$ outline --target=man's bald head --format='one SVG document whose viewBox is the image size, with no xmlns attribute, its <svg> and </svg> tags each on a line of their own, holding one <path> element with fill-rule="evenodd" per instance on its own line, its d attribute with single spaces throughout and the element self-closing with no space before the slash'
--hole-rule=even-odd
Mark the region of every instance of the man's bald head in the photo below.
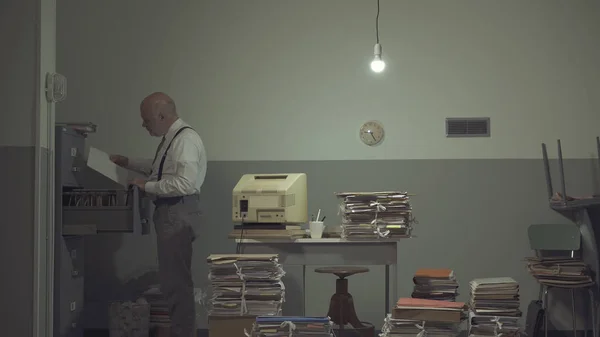
<svg viewBox="0 0 600 337">
<path fill-rule="evenodd" d="M 178 118 L 176 107 L 174 100 L 164 93 L 160 92 L 155 92 L 143 99 L 140 105 L 140 111 L 143 122 L 143 127 L 147 129 L 152 136 L 164 136 L 167 132 L 169 128 Z"/>
</svg>

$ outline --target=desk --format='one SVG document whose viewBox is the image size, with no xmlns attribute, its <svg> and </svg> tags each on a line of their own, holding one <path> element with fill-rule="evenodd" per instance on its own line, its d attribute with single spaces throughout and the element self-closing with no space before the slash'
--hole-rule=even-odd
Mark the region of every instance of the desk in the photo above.
<svg viewBox="0 0 600 337">
<path fill-rule="evenodd" d="M 311 265 L 367 266 L 372 265 L 385 265 L 385 315 L 391 311 L 391 303 L 395 303 L 398 299 L 397 293 L 398 289 L 397 276 L 397 247 L 398 239 L 391 239 L 348 241 L 338 238 L 330 238 L 314 239 L 304 238 L 295 240 L 269 239 L 236 239 L 236 243 L 241 244 L 241 252 L 249 254 L 278 254 L 280 263 L 284 266 L 302 266 L 303 310 L 305 316 L 306 304 L 306 266 Z"/>
</svg>

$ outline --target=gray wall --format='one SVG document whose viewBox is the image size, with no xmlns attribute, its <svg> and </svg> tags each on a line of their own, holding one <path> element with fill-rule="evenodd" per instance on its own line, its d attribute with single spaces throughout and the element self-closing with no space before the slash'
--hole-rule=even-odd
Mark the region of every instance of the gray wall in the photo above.
<svg viewBox="0 0 600 337">
<path fill-rule="evenodd" d="M 212 253 L 235 253 L 235 244 L 226 237 L 232 227 L 230 219 L 231 190 L 243 173 L 307 172 L 309 179 L 309 210 L 313 211 L 320 207 L 333 225 L 339 220 L 334 192 L 354 190 L 362 191 L 400 189 L 417 194 L 413 199 L 414 213 L 419 222 L 414 232 L 416 237 L 399 242 L 399 296 L 410 296 L 412 288 L 412 274 L 420 267 L 446 267 L 454 269 L 460 283 L 460 300 L 467 301 L 469 296 L 468 283 L 471 279 L 483 277 L 510 276 L 520 283 L 522 310 L 538 295 L 538 287 L 527 272 L 523 258 L 533 254 L 528 245 L 527 226 L 536 223 L 566 223 L 565 219 L 549 210 L 546 199 L 542 160 L 399 160 L 395 161 L 305 161 L 263 162 L 209 162 L 207 179 L 202 192 L 206 218 L 199 240 L 195 243 L 193 273 L 196 287 L 207 289 L 207 269 L 205 258 Z M 97 237 L 87 242 L 86 293 L 89 300 L 110 299 L 133 294 L 156 280 L 152 272 L 156 258 L 153 238 L 123 237 Z M 369 273 L 351 277 L 350 285 L 359 317 L 380 327 L 385 314 L 381 307 L 384 300 L 383 267 L 372 267 Z M 321 315 L 326 313 L 335 282 L 331 276 L 315 274 L 310 266 L 306 290 L 308 315 Z M 572 194 L 591 193 L 597 184 L 592 177 L 599 177 L 593 160 L 570 160 L 565 163 Z M 570 330 L 570 296 L 551 296 L 551 305 L 557 306 L 552 312 L 552 325 L 561 330 Z M 286 269 L 289 273 L 285 281 L 288 286 L 288 306 L 301 296 L 299 270 Z M 578 313 L 585 314 L 588 303 L 578 296 Z M 102 317 L 95 322 L 88 322 L 91 326 L 103 327 Z M 106 304 L 101 304 L 98 314 L 105 312 Z M 199 327 L 206 327 L 205 318 L 201 318 Z M 579 328 L 583 329 L 584 319 L 579 317 Z"/>
<path fill-rule="evenodd" d="M 51 323 L 51 299 L 52 255 L 47 253 L 52 250 L 52 235 L 47 236 L 52 230 L 52 222 L 47 213 L 53 198 L 47 198 L 50 155 L 53 143 L 48 140 L 47 126 L 54 124 L 52 114 L 53 104 L 39 104 L 44 95 L 42 79 L 47 71 L 55 71 L 55 28 L 56 2 L 52 0 L 8 0 L 0 2 L 0 44 L 2 48 L 0 55 L 0 94 L 3 121 L 0 125 L 0 176 L 3 180 L 4 192 L 0 198 L 0 212 L 4 218 L 0 235 L 0 268 L 4 273 L 0 285 L 0 297 L 11 306 L 3 311 L 0 321 L 3 335 L 18 336 L 45 336 Z"/>
<path fill-rule="evenodd" d="M 10 310 L 5 310 L 0 319 L 4 334 L 15 336 L 32 336 L 32 330 L 34 275 L 33 271 L 34 251 L 34 178 L 35 158 L 33 136 L 35 101 L 34 94 L 37 81 L 36 56 L 36 2 L 32 0 L 26 1 L 15 0 L 0 2 L 0 43 L 3 47 L 0 56 L 0 97 L 3 103 L 2 114 L 4 122 L 0 124 L 0 165 L 0 176 L 4 178 L 5 190 L 13 193 L 3 193 L 0 199 L 0 212 L 3 216 L 3 223 L 0 230 L 0 269 L 6 274 L 0 281 L 0 296 L 4 302 L 13 304 Z"/>
</svg>

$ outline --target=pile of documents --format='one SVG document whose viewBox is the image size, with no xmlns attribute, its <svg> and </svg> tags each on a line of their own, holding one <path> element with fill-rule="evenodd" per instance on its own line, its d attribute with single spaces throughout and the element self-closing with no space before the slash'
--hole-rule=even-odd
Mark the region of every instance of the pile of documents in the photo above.
<svg viewBox="0 0 600 337">
<path fill-rule="evenodd" d="M 385 192 L 350 192 L 336 193 L 336 196 L 341 200 L 340 211 L 342 216 L 341 233 L 341 237 L 345 239 L 365 239 L 388 238 L 397 238 L 410 237 L 412 228 L 411 225 L 413 221 L 409 195 L 405 192 L 391 191 Z"/>
<path fill-rule="evenodd" d="M 414 298 L 400 298 L 397 302 L 395 308 L 393 308 L 391 318 L 399 320 L 408 320 L 432 322 L 445 323 L 453 323 L 458 324 L 465 318 L 466 308 L 465 303 L 459 302 L 433 300 Z"/>
<path fill-rule="evenodd" d="M 306 230 L 302 229 L 301 225 L 273 224 L 236 224 L 228 236 L 229 239 L 240 239 L 238 240 L 247 239 L 296 239 L 306 237 Z"/>
<path fill-rule="evenodd" d="M 423 269 L 418 269 L 413 278 L 414 288 L 412 295 L 413 298 L 418 298 L 447 301 L 455 301 L 458 294 L 458 283 L 455 278 L 454 271 L 450 269 L 431 269 L 421 268 Z"/>
<path fill-rule="evenodd" d="M 384 321 L 380 336 L 383 337 L 408 336 L 428 336 L 451 337 L 457 336 L 460 332 L 460 324 L 455 323 L 428 321 L 397 319 L 392 318 L 392 315 L 388 314 Z"/>
<path fill-rule="evenodd" d="M 471 311 L 469 315 L 470 324 L 469 325 L 470 329 L 468 333 L 468 337 L 476 337 L 485 336 L 496 337 L 500 336 L 505 337 L 515 337 L 520 335 L 520 329 L 518 323 L 519 317 L 488 316 L 482 315 L 478 315 Z"/>
<path fill-rule="evenodd" d="M 556 257 L 531 257 L 527 259 L 528 269 L 531 274 L 539 283 L 547 286 L 567 288 L 580 288 L 590 286 L 594 284 L 589 266 L 583 262 L 580 258 Z"/>
<path fill-rule="evenodd" d="M 515 280 L 509 277 L 501 277 L 497 278 L 491 278 L 475 279 L 470 282 L 470 292 L 471 294 L 469 319 L 470 323 L 469 337 L 490 336 L 516 336 L 520 334 L 520 330 L 518 324 L 518 320 L 522 314 L 520 310 L 519 285 Z"/>
<path fill-rule="evenodd" d="M 333 336 L 332 323 L 328 317 L 310 317 L 288 316 L 280 316 L 276 317 L 270 316 L 262 317 L 258 316 L 254 324 L 251 337 L 280 337 L 296 336 L 300 337 L 304 336 L 317 337 L 328 337 Z"/>
<path fill-rule="evenodd" d="M 143 293 L 143 298 L 144 297 L 150 306 L 150 327 L 169 327 L 171 324 L 171 320 L 169 314 L 168 305 L 166 300 L 160 290 L 159 285 L 155 285 Z"/>
<path fill-rule="evenodd" d="M 109 329 L 111 337 L 146 337 L 149 335 L 150 323 L 150 307 L 148 303 L 143 297 L 134 302 L 112 302 L 109 308 Z"/>
<path fill-rule="evenodd" d="M 274 254 L 224 254 L 222 255 L 210 255 L 207 259 L 209 266 L 209 277 L 212 293 L 210 303 L 209 316 L 238 316 L 242 315 L 261 316 L 274 316 L 281 315 L 281 309 L 285 296 L 285 289 L 281 279 L 286 274 L 278 262 L 278 255 Z"/>
<path fill-rule="evenodd" d="M 498 278 L 491 278 L 475 279 L 470 282 L 470 293 L 471 297 L 470 304 L 471 310 L 477 315 L 501 316 L 512 317 L 521 317 L 520 307 L 519 284 L 513 279 L 509 277 L 500 277 Z"/>
</svg>

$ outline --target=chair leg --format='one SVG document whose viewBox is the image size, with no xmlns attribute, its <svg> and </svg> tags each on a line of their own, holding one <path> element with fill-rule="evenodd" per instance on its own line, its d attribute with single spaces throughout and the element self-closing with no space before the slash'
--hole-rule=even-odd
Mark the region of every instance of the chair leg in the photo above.
<svg viewBox="0 0 600 337">
<path fill-rule="evenodd" d="M 572 307 L 572 315 L 573 333 L 573 337 L 577 337 L 576 315 L 575 306 L 576 306 L 575 297 L 575 289 L 571 289 Z"/>
<path fill-rule="evenodd" d="M 591 287 L 588 291 L 590 296 L 591 316 L 591 321 L 593 337 L 597 337 L 596 334 L 596 322 L 595 303 L 595 299 L 594 292 L 592 288 Z M 587 332 L 587 327 L 586 329 L 586 334 Z"/>
<path fill-rule="evenodd" d="M 548 314 L 549 309 L 548 308 L 548 287 L 544 285 L 543 286 L 544 290 L 543 294 L 544 298 L 543 300 L 544 314 L 544 337 L 548 337 L 548 319 L 549 315 Z"/>
</svg>

